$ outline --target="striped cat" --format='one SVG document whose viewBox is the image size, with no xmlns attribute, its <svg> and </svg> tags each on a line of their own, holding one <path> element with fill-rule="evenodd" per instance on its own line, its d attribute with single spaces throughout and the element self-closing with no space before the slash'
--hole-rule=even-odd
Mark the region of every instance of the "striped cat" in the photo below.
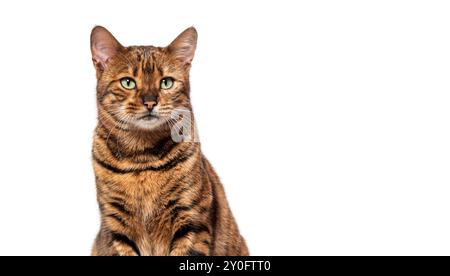
<svg viewBox="0 0 450 276">
<path fill-rule="evenodd" d="M 105 28 L 98 26 L 91 31 L 91 48 L 97 79 L 98 124 L 95 131 L 93 147 L 93 160 L 97 190 L 97 196 L 101 214 L 101 227 L 92 250 L 93 256 L 127 256 L 170 255 L 174 256 L 231 255 L 248 255 L 248 251 L 228 205 L 223 188 L 211 165 L 202 154 L 200 146 L 196 139 L 190 100 L 189 73 L 196 46 L 197 34 L 195 28 L 189 28 L 182 33 L 167 47 L 140 46 L 123 47 Z"/>
</svg>

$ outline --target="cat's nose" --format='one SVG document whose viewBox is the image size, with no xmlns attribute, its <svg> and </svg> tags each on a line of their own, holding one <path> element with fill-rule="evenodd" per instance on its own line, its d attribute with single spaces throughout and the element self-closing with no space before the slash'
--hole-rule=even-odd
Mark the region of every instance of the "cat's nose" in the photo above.
<svg viewBox="0 0 450 276">
<path fill-rule="evenodd" d="M 143 104 L 146 106 L 149 111 L 152 111 L 157 104 L 157 98 L 154 96 L 143 96 L 142 99 Z"/>
<path fill-rule="evenodd" d="M 153 109 L 157 104 L 157 102 L 153 101 L 147 101 L 149 102 L 144 102 L 145 107 L 146 106 L 149 111 L 153 110 Z"/>
</svg>

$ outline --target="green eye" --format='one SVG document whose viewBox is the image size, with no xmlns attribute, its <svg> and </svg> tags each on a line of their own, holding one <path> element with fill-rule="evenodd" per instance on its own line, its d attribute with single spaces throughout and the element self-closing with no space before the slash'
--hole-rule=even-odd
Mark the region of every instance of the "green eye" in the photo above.
<svg viewBox="0 0 450 276">
<path fill-rule="evenodd" d="M 120 80 L 120 84 L 121 82 L 122 87 L 128 90 L 130 90 L 135 89 L 136 85 L 135 81 L 133 79 L 126 77 L 127 78 L 123 78 Z"/>
<path fill-rule="evenodd" d="M 160 85 L 161 89 L 165 90 L 169 89 L 173 87 L 174 82 L 173 78 L 169 77 L 165 77 L 167 78 L 162 79 Z"/>
</svg>

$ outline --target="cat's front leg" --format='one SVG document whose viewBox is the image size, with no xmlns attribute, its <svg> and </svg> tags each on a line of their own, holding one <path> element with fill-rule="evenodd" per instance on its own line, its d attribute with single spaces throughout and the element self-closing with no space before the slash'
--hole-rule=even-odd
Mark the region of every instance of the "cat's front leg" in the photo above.
<svg viewBox="0 0 450 276">
<path fill-rule="evenodd" d="M 136 244 L 126 236 L 122 234 L 112 233 L 108 235 L 102 235 L 100 234 L 97 238 L 92 251 L 92 256 L 140 256 L 139 250 Z"/>
<path fill-rule="evenodd" d="M 211 238 L 210 231 L 209 227 L 203 224 L 187 224 L 178 228 L 178 229 L 173 236 L 171 246 L 170 252 L 169 256 L 207 256 L 211 255 Z"/>
</svg>

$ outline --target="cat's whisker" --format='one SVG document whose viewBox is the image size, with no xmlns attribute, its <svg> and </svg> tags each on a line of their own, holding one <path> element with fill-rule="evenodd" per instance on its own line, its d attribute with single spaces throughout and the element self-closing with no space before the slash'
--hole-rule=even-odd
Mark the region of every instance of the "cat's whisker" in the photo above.
<svg viewBox="0 0 450 276">
<path fill-rule="evenodd" d="M 123 116 L 122 114 L 116 114 L 120 117 L 118 119 L 121 121 L 113 120 L 113 126 L 109 131 L 108 136 L 107 134 L 106 144 L 108 144 L 109 140 L 114 129 L 117 129 L 120 133 L 121 129 L 126 129 L 125 127 L 128 123 L 127 116 Z M 120 149 L 117 138 L 116 140 L 116 143 L 117 153 L 120 158 L 122 158 L 122 152 L 121 154 Z M 103 113 L 98 113 L 101 117 L 105 118 L 105 115 L 101 114 Z"/>
<path fill-rule="evenodd" d="M 192 129 L 190 129 L 191 125 L 190 123 L 186 122 L 183 120 L 178 120 L 178 121 L 172 118 L 171 117 L 168 121 L 169 125 L 171 129 L 171 130 L 175 130 L 175 133 L 180 134 L 180 132 L 186 130 L 184 129 L 189 129 L 189 131 L 192 131 Z"/>
</svg>

